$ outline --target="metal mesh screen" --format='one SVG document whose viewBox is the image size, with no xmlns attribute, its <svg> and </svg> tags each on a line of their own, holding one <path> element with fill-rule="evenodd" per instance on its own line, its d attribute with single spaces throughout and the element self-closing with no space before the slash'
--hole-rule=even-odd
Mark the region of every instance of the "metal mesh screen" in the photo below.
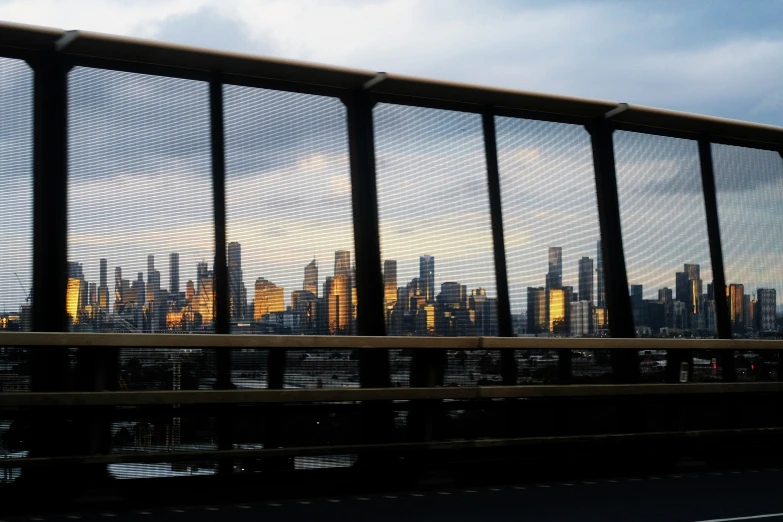
<svg viewBox="0 0 783 522">
<path fill-rule="evenodd" d="M 589 136 L 580 126 L 502 117 L 496 119 L 499 168 L 510 298 L 516 336 L 587 336 L 606 335 L 606 323 L 603 274 L 601 254 L 597 246 L 600 239 L 592 158 Z"/>
<path fill-rule="evenodd" d="M 392 335 L 497 335 L 496 288 L 482 128 L 479 115 L 387 104 L 379 104 L 374 110 L 377 179 L 381 243 L 388 333 Z"/>
<path fill-rule="evenodd" d="M 205 332 L 214 331 L 214 284 L 210 267 L 214 257 L 214 236 L 207 84 L 200 82 L 78 67 L 69 73 L 68 291 L 67 306 L 72 330 L 115 332 L 165 332 L 176 331 Z"/>
<path fill-rule="evenodd" d="M 634 321 L 638 337 L 715 337 L 716 331 L 714 298 L 705 211 L 697 143 L 693 141 L 628 132 L 618 131 L 614 135 L 618 192 L 620 206 L 624 248 Z"/>
<path fill-rule="evenodd" d="M 350 178 L 345 109 L 338 99 L 237 86 L 224 86 L 226 132 L 228 260 L 232 333 L 315 334 L 355 334 L 356 291 L 353 264 L 353 233 Z"/>
<path fill-rule="evenodd" d="M 13 330 L 30 330 L 30 303 L 32 283 L 32 145 L 32 92 L 32 72 L 24 61 L 0 58 L 0 198 L 2 202 L 0 216 L 0 322 L 0 333 Z M 0 352 L 0 375 L 8 372 Z"/>
<path fill-rule="evenodd" d="M 783 158 L 776 152 L 716 144 L 712 146 L 718 211 L 732 336 L 743 338 L 781 338 L 781 311 L 780 296 L 783 289 Z M 737 377 L 741 380 L 764 380 L 777 379 L 777 352 L 766 351 L 751 353 L 737 353 L 736 363 Z"/>
</svg>

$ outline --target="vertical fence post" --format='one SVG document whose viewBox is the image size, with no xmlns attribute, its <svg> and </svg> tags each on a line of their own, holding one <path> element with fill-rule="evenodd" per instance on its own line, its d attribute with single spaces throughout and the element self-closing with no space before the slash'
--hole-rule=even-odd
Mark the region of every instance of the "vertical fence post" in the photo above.
<svg viewBox="0 0 783 522">
<path fill-rule="evenodd" d="M 30 63 L 34 71 L 34 120 L 33 239 L 32 331 L 44 332 L 67 332 L 69 324 L 66 309 L 67 263 L 67 84 L 68 67 L 54 48 L 42 52 Z M 31 390 L 35 392 L 52 392 L 69 390 L 73 385 L 69 370 L 68 347 L 31 347 Z M 30 457 L 66 456 L 71 451 L 67 421 L 62 412 L 39 410 L 31 422 Z M 67 473 L 66 469 L 54 467 L 43 470 L 27 469 L 23 474 L 37 482 L 59 484 Z"/>
<path fill-rule="evenodd" d="M 705 207 L 707 228 L 713 277 L 713 292 L 715 307 L 717 334 L 719 339 L 732 339 L 730 317 L 727 298 L 719 220 L 711 143 L 708 138 L 699 138 L 698 143 L 699 156 Z M 730 382 L 736 381 L 734 352 L 730 350 L 725 350 L 722 357 L 723 375 L 724 380 Z M 692 354 L 688 365 L 693 367 Z"/>
<path fill-rule="evenodd" d="M 620 220 L 620 214 L 613 145 L 613 128 L 608 120 L 612 113 L 605 115 L 586 127 L 591 136 L 596 185 L 596 189 L 603 255 L 604 270 L 606 286 L 606 298 L 610 332 L 612 337 L 633 338 L 635 334 L 629 294 Z M 624 349 L 612 351 L 612 362 L 615 379 L 619 382 L 636 382 L 639 378 L 639 360 L 637 351 Z"/>
<path fill-rule="evenodd" d="M 214 230 L 215 247 L 214 272 L 214 309 L 216 334 L 230 334 L 229 313 L 229 292 L 226 245 L 226 226 L 225 151 L 223 85 L 220 76 L 216 72 L 209 84 L 211 152 L 212 165 Z M 217 347 L 216 354 L 217 389 L 232 389 L 231 374 L 231 353 L 229 348 Z M 217 417 L 217 430 L 218 448 L 222 450 L 233 449 L 232 426 L 234 420 L 232 414 L 233 408 L 229 408 Z M 233 461 L 227 460 L 218 463 L 220 473 L 231 473 L 233 469 Z"/>
<path fill-rule="evenodd" d="M 496 278 L 498 335 L 502 337 L 513 337 L 513 330 L 508 281 L 502 213 L 502 204 L 500 188 L 500 178 L 497 151 L 497 141 L 494 111 L 488 107 L 482 114 L 483 130 L 485 146 L 488 186 Z M 514 350 L 502 350 L 501 355 L 502 376 L 504 385 L 517 385 L 517 369 Z"/>
<path fill-rule="evenodd" d="M 354 236 L 356 267 L 357 307 L 357 334 L 364 336 L 385 336 L 384 291 L 381 262 L 373 121 L 374 102 L 369 95 L 370 84 L 366 84 L 365 88 L 354 90 L 343 98 L 346 109 L 350 161 Z M 389 351 L 385 349 L 364 349 L 358 351 L 360 386 L 374 388 L 389 387 L 391 383 Z M 393 414 L 391 402 L 374 404 L 366 402 L 363 408 L 363 427 L 365 440 L 378 444 L 393 433 Z"/>
</svg>

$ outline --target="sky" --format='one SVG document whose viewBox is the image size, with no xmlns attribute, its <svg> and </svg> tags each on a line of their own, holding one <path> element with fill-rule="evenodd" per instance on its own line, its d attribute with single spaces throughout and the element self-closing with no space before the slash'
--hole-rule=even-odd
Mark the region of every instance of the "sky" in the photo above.
<svg viewBox="0 0 783 522">
<path fill-rule="evenodd" d="M 369 1 L 88 0 L 76 2 L 0 0 L 0 20 L 132 36 L 218 49 L 523 90 L 611 100 L 783 126 L 783 1 L 735 2 L 679 2 Z M 69 259 L 83 263 L 88 280 L 98 281 L 98 258 L 107 257 L 110 269 L 122 265 L 126 279 L 146 269 L 146 256 L 153 253 L 164 284 L 168 284 L 168 253 L 179 251 L 182 281 L 195 278 L 195 262 L 213 255 L 207 87 L 199 82 L 76 69 L 70 75 Z M 285 287 L 287 296 L 301 285 L 303 267 L 315 256 L 319 260 L 321 282 L 331 273 L 335 249 L 353 250 L 345 109 L 338 100 L 240 87 L 226 87 L 228 236 L 242 244 L 244 280 L 252 296 L 252 281 L 261 276 Z M 398 285 L 418 275 L 418 256 L 431 253 L 436 259 L 436 282 L 454 281 L 495 292 L 481 121 L 474 115 L 382 104 L 374 109 L 382 257 L 398 260 Z M 512 309 L 524 310 L 526 286 L 543 286 L 548 246 L 563 246 L 564 284 L 575 285 L 579 257 L 595 257 L 598 226 L 589 138 L 582 128 L 567 125 L 498 118 L 498 150 Z M 674 287 L 674 274 L 685 263 L 700 263 L 705 282 L 711 277 L 697 153 L 694 143 L 618 132 L 615 141 L 622 224 L 629 283 L 645 284 L 645 297 L 654 299 L 660 286 Z M 717 146 L 715 152 L 719 210 L 728 281 L 783 289 L 783 159 L 772 153 Z M 23 64 L 3 59 L 0 63 L 0 238 L 0 307 L 16 309 L 30 283 L 30 73 Z"/>
</svg>

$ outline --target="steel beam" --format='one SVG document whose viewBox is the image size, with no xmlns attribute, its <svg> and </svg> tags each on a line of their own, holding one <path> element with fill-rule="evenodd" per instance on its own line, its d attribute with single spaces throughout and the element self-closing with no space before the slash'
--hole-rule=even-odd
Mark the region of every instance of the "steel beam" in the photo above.
<svg viewBox="0 0 783 522">
<path fill-rule="evenodd" d="M 587 129 L 591 136 L 596 185 L 597 202 L 601 234 L 606 291 L 606 298 L 610 332 L 613 337 L 628 338 L 636 337 L 629 294 L 622 236 L 613 144 L 613 128 L 607 118 L 602 117 L 595 120 Z M 639 378 L 639 364 L 638 353 L 634 350 L 623 350 L 612 354 L 613 369 L 616 379 L 620 382 L 636 382 Z"/>
</svg>

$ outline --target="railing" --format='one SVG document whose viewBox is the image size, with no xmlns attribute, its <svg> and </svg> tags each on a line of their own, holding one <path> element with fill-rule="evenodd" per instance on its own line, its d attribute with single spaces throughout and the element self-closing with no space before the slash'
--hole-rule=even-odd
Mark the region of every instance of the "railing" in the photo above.
<svg viewBox="0 0 783 522">
<path fill-rule="evenodd" d="M 727 290 L 713 160 L 713 145 L 720 144 L 782 152 L 783 128 L 680 113 L 632 105 L 457 84 L 224 53 L 89 33 L 1 24 L 0 56 L 26 60 L 33 70 L 34 143 L 32 333 L 2 333 L 2 346 L 21 348 L 29 362 L 30 393 L 0 393 L 0 408 L 10 413 L 40 408 L 60 430 L 71 413 L 84 420 L 83 407 L 103 412 L 82 428 L 86 443 L 66 449 L 52 441 L 42 413 L 35 413 L 30 457 L 0 460 L 6 468 L 52 464 L 221 460 L 224 471 L 232 471 L 231 460 L 448 447 L 543 443 L 542 437 L 519 437 L 518 427 L 508 427 L 503 437 L 454 441 L 432 440 L 436 413 L 446 405 L 465 407 L 501 398 L 504 409 L 525 399 L 636 397 L 779 393 L 779 382 L 732 382 L 741 377 L 735 355 L 742 351 L 760 352 L 765 374 L 744 377 L 781 380 L 779 353 L 783 348 L 779 341 L 732 339 L 732 304 L 721 298 Z M 68 334 L 67 281 L 68 73 L 76 66 L 203 81 L 209 84 L 209 122 L 215 253 L 214 335 Z M 226 170 L 224 88 L 228 84 L 332 97 L 345 103 L 350 170 L 353 237 L 356 247 L 357 336 L 231 336 L 226 224 Z M 378 103 L 440 109 L 481 115 L 497 297 L 497 337 L 422 338 L 388 337 L 380 247 L 374 106 Z M 496 124 L 499 117 L 583 126 L 589 132 L 596 191 L 610 338 L 514 338 L 503 214 Z M 634 306 L 629 296 L 613 137 L 615 130 L 687 140 L 697 147 L 713 281 L 714 339 L 635 339 Z M 196 404 L 216 418 L 217 449 L 175 452 L 111 453 L 106 416 L 127 414 L 126 406 L 164 407 L 169 417 Z M 213 366 L 214 390 L 117 391 L 118 349 L 158 349 L 207 349 Z M 364 418 L 350 425 L 362 432 L 360 443 L 284 447 L 278 428 L 282 404 L 321 403 L 330 412 L 345 407 L 334 402 L 357 402 Z M 350 388 L 286 389 L 286 350 L 355 350 L 358 370 Z M 443 379 L 453 352 L 496 351 L 487 363 L 496 367 L 491 385 L 450 386 Z M 237 450 L 234 421 L 241 404 L 264 404 L 264 417 L 272 428 L 262 435 L 264 449 Z M 242 349 L 264 350 L 265 390 L 235 389 L 232 354 Z M 521 353 L 558 351 L 558 358 L 547 359 L 549 387 L 528 383 L 522 374 L 533 366 L 519 358 Z M 384 442 L 384 431 L 391 424 L 395 401 L 410 401 L 410 436 L 403 442 Z M 580 374 L 581 352 L 598 350 L 607 355 L 599 376 Z M 411 351 L 404 374 L 409 387 L 395 386 L 392 364 L 400 351 Z M 646 374 L 639 358 L 646 350 L 666 350 Z M 676 384 L 683 379 L 692 382 L 697 375 L 703 380 L 728 382 Z"/>
</svg>

